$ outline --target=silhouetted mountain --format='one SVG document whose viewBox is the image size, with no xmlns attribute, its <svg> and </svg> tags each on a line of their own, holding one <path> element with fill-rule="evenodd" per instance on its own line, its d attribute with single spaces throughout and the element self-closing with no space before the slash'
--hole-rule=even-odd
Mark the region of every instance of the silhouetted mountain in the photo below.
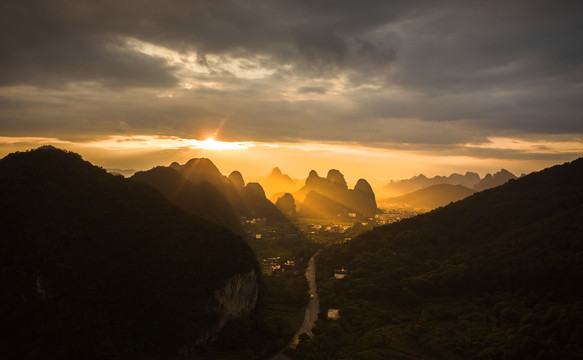
<svg viewBox="0 0 583 360">
<path fill-rule="evenodd" d="M 242 239 L 224 228 L 189 214 L 170 202 L 151 186 L 112 175 L 82 159 L 80 155 L 44 147 L 30 152 L 11 154 L 0 160 L 0 214 L 0 359 L 42 358 L 55 359 L 127 358 L 136 352 L 156 351 L 169 354 L 206 339 L 222 325 L 226 319 L 242 310 L 253 310 L 258 292 L 258 266 L 253 252 Z"/>
<path fill-rule="evenodd" d="M 359 179 L 356 184 L 353 190 L 348 190 L 349 194 L 349 204 L 358 212 L 370 216 L 378 213 L 378 210 L 375 195 L 373 190 L 369 183 L 364 179 Z"/>
<path fill-rule="evenodd" d="M 138 172 L 131 177 L 132 180 L 138 181 L 152 185 L 175 204 L 192 214 L 226 227 L 238 234 L 243 234 L 242 227 L 238 217 L 227 199 L 217 188 L 207 181 L 203 181 L 196 184 L 193 184 L 172 168 L 166 167 L 157 167 L 150 170 Z"/>
<path fill-rule="evenodd" d="M 242 197 L 246 206 L 251 212 L 251 216 L 256 217 L 264 217 L 271 222 L 288 222 L 288 220 L 274 204 L 266 198 L 264 190 L 259 183 L 252 182 L 247 184 L 241 192 Z"/>
<path fill-rule="evenodd" d="M 245 183 L 241 173 L 238 171 L 233 171 L 228 177 L 238 191 L 242 191 L 245 186 Z"/>
<path fill-rule="evenodd" d="M 230 179 L 222 175 L 218 168 L 214 164 L 211 160 L 205 158 L 195 159 L 189 160 L 186 164 L 182 165 L 175 162 L 169 166 L 177 171 L 193 184 L 197 184 L 206 181 L 216 187 L 227 199 L 238 216 L 249 216 L 250 212 L 244 203 L 239 191 Z M 234 180 L 238 176 L 232 173 Z M 242 181 L 242 175 L 240 180 Z"/>
<path fill-rule="evenodd" d="M 436 176 L 432 178 L 428 178 L 422 174 L 413 177 L 409 179 L 396 181 L 392 181 L 386 186 L 386 190 L 393 194 L 397 195 L 410 193 L 434 185 L 444 184 L 457 185 L 461 185 L 468 188 L 472 188 L 481 181 L 480 177 L 477 173 L 469 172 L 464 175 L 453 173 L 448 176 Z"/>
<path fill-rule="evenodd" d="M 517 177 L 515 175 L 504 169 L 492 175 L 488 174 L 477 184 L 472 188 L 476 191 L 481 191 L 495 187 L 503 184 L 512 179 L 516 179 Z"/>
<path fill-rule="evenodd" d="M 301 187 L 301 183 L 299 180 L 290 178 L 288 174 L 283 174 L 279 168 L 275 166 L 272 170 L 268 176 L 263 180 L 262 185 L 268 197 L 278 193 L 292 193 L 296 191 Z"/>
<path fill-rule="evenodd" d="M 430 210 L 465 198 L 473 194 L 475 191 L 461 185 L 440 184 L 438 185 L 433 185 L 423 189 L 404 195 L 387 199 L 386 202 L 396 207 L 409 207 L 426 209 Z"/>
<path fill-rule="evenodd" d="M 191 159 L 184 165 L 173 163 L 171 167 L 178 170 L 186 179 L 195 184 L 197 184 L 203 181 L 207 181 L 216 187 L 227 199 L 233 208 L 237 216 L 256 217 L 266 217 L 269 222 L 288 222 L 288 220 L 266 197 L 263 188 L 257 183 L 250 183 L 245 186 L 245 182 L 242 175 L 239 171 L 233 171 L 228 178 L 222 175 L 210 159 L 202 159 Z"/>
<path fill-rule="evenodd" d="M 323 249 L 318 258 L 320 304 L 325 314 L 326 308 L 339 309 L 341 320 L 321 322 L 314 331 L 315 337 L 300 349 L 300 358 L 357 358 L 363 353 L 368 358 L 387 358 L 393 356 L 406 359 L 428 358 L 499 359 L 583 359 L 583 286 L 583 157 L 571 163 L 553 167 L 478 193 L 448 206 L 365 233 L 346 244 Z M 346 268 L 347 276 L 341 280 L 334 280 L 334 269 Z"/>
<path fill-rule="evenodd" d="M 328 184 L 338 186 L 339 188 L 346 189 L 348 188 L 345 180 L 343 174 L 339 171 L 335 169 L 331 169 L 328 173 L 326 179 Z"/>
<path fill-rule="evenodd" d="M 293 196 L 289 193 L 285 193 L 284 195 L 278 198 L 275 204 L 275 205 L 286 217 L 291 218 L 296 216 L 296 207 L 295 202 Z"/>
<path fill-rule="evenodd" d="M 310 191 L 306 197 L 300 208 L 300 210 L 304 215 L 312 217 L 321 217 L 336 218 L 348 215 L 348 213 L 355 212 L 355 210 L 337 202 L 326 196 L 314 191 Z"/>
<path fill-rule="evenodd" d="M 310 208 L 313 215 L 317 208 L 325 212 L 319 215 L 329 214 L 343 208 L 342 215 L 347 215 L 348 212 L 355 212 L 361 215 L 372 216 L 378 212 L 375 196 L 373 190 L 366 180 L 360 179 L 357 183 L 354 189 L 349 189 L 343 175 L 337 169 L 332 169 L 328 173 L 326 178 L 320 178 L 316 171 L 312 170 L 307 178 L 304 186 L 292 196 L 300 203 L 306 203 L 309 192 L 315 192 L 334 202 L 332 203 L 320 197 L 311 197 L 308 207 L 300 206 L 302 212 L 306 209 Z M 315 204 L 315 199 L 321 199 L 325 202 L 320 207 Z M 332 207 L 328 210 L 324 210 L 328 205 Z M 335 203 L 343 205 L 341 207 L 336 206 Z"/>
</svg>

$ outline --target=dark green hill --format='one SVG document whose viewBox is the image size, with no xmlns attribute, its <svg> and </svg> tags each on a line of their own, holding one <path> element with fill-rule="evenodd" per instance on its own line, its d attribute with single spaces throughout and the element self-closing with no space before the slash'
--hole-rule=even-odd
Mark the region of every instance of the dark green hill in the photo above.
<svg viewBox="0 0 583 360">
<path fill-rule="evenodd" d="M 242 234 L 243 230 L 238 217 L 226 197 L 213 185 L 207 181 L 202 181 L 196 184 L 194 184 L 184 178 L 182 175 L 172 168 L 166 167 L 157 167 L 150 170 L 137 172 L 130 179 L 152 185 L 175 204 L 194 215 L 226 227 L 238 234 Z"/>
<path fill-rule="evenodd" d="M 578 359 L 583 357 L 583 197 L 583 158 L 573 162 L 544 170 L 473 195 L 463 200 L 423 215 L 373 230 L 344 245 L 323 250 L 319 257 L 320 294 L 323 307 L 339 308 L 341 320 L 322 322 L 314 332 L 318 334 L 303 350 L 298 357 L 347 359 L 360 358 L 527 359 Z M 334 270 L 343 267 L 349 272 L 341 281 L 333 279 Z"/>
<path fill-rule="evenodd" d="M 397 207 L 408 207 L 428 209 L 433 209 L 465 198 L 473 194 L 475 191 L 461 185 L 440 184 L 438 185 L 433 185 L 423 189 L 415 191 L 411 193 L 400 196 L 387 199 L 386 202 Z"/>
<path fill-rule="evenodd" d="M 253 252 L 240 238 L 227 229 L 193 216 L 172 204 L 151 186 L 111 175 L 83 160 L 79 155 L 47 147 L 32 151 L 11 154 L 0 160 L 0 214 L 0 358 L 90 359 L 97 357 L 124 357 L 129 353 L 151 352 L 174 353 L 206 338 L 215 331 L 229 313 L 226 309 L 252 309 L 257 297 L 257 266 Z"/>
</svg>

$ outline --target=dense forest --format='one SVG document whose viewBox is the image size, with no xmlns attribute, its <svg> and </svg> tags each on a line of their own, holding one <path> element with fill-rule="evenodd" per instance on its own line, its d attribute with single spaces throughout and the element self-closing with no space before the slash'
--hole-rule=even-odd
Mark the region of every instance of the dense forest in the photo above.
<svg viewBox="0 0 583 360">
<path fill-rule="evenodd" d="M 583 221 L 583 158 L 574 162 L 550 168 L 509 182 L 502 186 L 477 193 L 461 201 L 419 216 L 367 232 L 350 242 L 322 250 L 318 258 L 318 283 L 321 300 L 321 317 L 311 340 L 304 339 L 293 356 L 298 359 L 417 359 L 421 358 L 500 359 L 583 359 Z M 327 309 L 339 309 L 340 319 L 326 320 Z M 347 274 L 343 279 L 334 279 L 334 269 L 346 268 Z"/>
<path fill-rule="evenodd" d="M 151 186 L 115 176 L 83 160 L 79 155 L 49 147 L 43 147 L 32 151 L 11 154 L 0 160 L 0 327 L 0 359 L 41 358 L 73 358 L 116 357 L 125 358 L 131 354 L 150 353 L 173 354 L 207 338 L 214 331 L 223 312 L 217 305 L 216 290 L 238 274 L 254 274 L 257 283 L 258 266 L 253 251 L 239 236 L 224 228 L 194 216 L 175 206 Z"/>
</svg>

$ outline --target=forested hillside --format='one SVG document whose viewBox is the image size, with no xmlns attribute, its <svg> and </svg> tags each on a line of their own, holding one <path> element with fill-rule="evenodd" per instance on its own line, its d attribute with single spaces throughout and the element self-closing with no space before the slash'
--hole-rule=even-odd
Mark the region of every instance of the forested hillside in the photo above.
<svg viewBox="0 0 583 360">
<path fill-rule="evenodd" d="M 573 162 L 551 168 L 476 194 L 459 202 L 417 217 L 373 230 L 348 243 L 323 250 L 319 257 L 320 292 L 324 315 L 328 307 L 340 309 L 340 320 L 322 321 L 315 331 L 315 338 L 299 347 L 297 358 L 316 359 L 467 358 L 488 359 L 580 359 L 583 355 L 583 211 L 583 158 Z M 349 274 L 342 280 L 333 279 L 334 270 L 344 267 Z"/>
</svg>

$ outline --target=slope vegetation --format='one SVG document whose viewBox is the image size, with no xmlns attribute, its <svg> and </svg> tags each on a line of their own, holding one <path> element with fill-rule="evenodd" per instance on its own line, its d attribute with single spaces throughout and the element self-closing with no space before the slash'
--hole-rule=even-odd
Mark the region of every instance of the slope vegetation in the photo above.
<svg viewBox="0 0 583 360">
<path fill-rule="evenodd" d="M 319 286 L 324 315 L 327 307 L 340 309 L 340 321 L 324 320 L 314 332 L 318 335 L 308 343 L 300 345 L 296 358 L 375 359 L 379 358 L 516 359 L 575 359 L 583 357 L 583 224 L 583 158 L 573 162 L 544 170 L 473 195 L 461 201 L 425 214 L 368 232 L 351 242 L 321 251 L 319 259 L 320 282 Z M 349 273 L 342 281 L 333 279 L 334 270 L 344 267 Z"/>
</svg>

